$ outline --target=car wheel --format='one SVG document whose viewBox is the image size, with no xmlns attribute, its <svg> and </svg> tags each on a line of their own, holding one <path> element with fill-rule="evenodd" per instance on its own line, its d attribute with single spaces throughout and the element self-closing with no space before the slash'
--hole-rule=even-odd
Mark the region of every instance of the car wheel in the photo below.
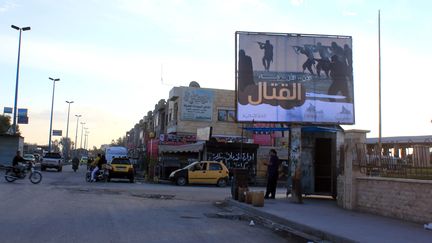
<svg viewBox="0 0 432 243">
<path fill-rule="evenodd" d="M 220 187 L 225 187 L 227 184 L 226 179 L 221 178 L 221 180 L 220 178 L 217 182 L 217 186 Z"/>
<path fill-rule="evenodd" d="M 176 181 L 177 185 L 182 186 L 186 185 L 187 182 L 185 177 L 181 176 L 182 177 L 178 177 Z"/>
</svg>

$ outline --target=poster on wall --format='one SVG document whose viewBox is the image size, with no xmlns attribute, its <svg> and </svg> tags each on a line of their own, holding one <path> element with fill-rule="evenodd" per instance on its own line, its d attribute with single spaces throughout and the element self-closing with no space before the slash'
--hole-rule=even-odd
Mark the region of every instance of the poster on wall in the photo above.
<svg viewBox="0 0 432 243">
<path fill-rule="evenodd" d="M 352 37 L 346 36 L 312 35 L 244 32 L 236 32 L 236 88 L 237 102 L 236 117 L 239 122 L 286 122 L 336 124 L 354 124 L 355 120 L 354 111 L 353 69 L 352 52 Z"/>
<path fill-rule="evenodd" d="M 213 107 L 213 100 L 214 96 L 213 91 L 209 90 L 194 88 L 187 88 L 183 90 L 182 103 L 181 120 L 200 121 L 212 121 Z"/>
</svg>

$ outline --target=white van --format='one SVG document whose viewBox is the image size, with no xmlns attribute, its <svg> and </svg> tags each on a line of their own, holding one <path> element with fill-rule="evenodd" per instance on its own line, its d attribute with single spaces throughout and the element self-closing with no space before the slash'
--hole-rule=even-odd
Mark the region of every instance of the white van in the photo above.
<svg viewBox="0 0 432 243">
<path fill-rule="evenodd" d="M 128 153 L 127 148 L 120 146 L 110 146 L 105 149 L 105 156 L 108 164 L 110 164 L 112 162 L 113 158 L 126 158 L 128 157 Z"/>
</svg>

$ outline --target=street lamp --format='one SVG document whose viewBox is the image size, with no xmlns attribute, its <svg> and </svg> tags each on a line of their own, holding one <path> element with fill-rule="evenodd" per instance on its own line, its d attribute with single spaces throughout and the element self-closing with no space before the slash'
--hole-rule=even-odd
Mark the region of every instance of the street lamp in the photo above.
<svg viewBox="0 0 432 243">
<path fill-rule="evenodd" d="M 81 115 L 75 115 L 77 119 L 77 123 L 75 133 L 75 150 L 77 149 L 77 145 L 78 131 L 78 125 L 79 117 L 80 119 Z"/>
<path fill-rule="evenodd" d="M 88 151 L 89 137 L 89 133 L 91 132 L 87 132 L 86 134 L 87 136 L 86 145 Z"/>
<path fill-rule="evenodd" d="M 82 125 L 81 137 L 80 148 L 82 148 L 82 144 L 83 140 L 82 141 L 83 137 L 83 135 L 84 125 L 87 124 L 83 122 L 79 123 Z"/>
<path fill-rule="evenodd" d="M 70 105 L 75 102 L 73 101 L 66 101 L 67 104 L 68 102 L 68 111 L 67 122 L 66 139 L 67 144 L 66 149 L 66 160 L 68 160 L 69 156 L 70 144 L 70 140 L 68 138 L 69 123 L 70 111 Z"/>
<path fill-rule="evenodd" d="M 86 149 L 86 136 L 88 129 L 87 127 L 84 127 L 84 143 L 83 148 Z"/>
<path fill-rule="evenodd" d="M 88 128 L 85 128 L 86 132 L 85 130 L 84 146 L 84 149 L 88 150 L 88 135 L 90 132 L 89 133 Z"/>
<path fill-rule="evenodd" d="M 49 77 L 49 79 L 53 81 L 53 86 L 52 101 L 51 114 L 50 123 L 49 140 L 49 146 L 48 151 L 51 152 L 51 143 L 52 127 L 53 111 L 54 102 L 55 86 L 55 82 L 60 81 L 60 79 L 58 78 L 54 78 L 56 79 Z"/>
<path fill-rule="evenodd" d="M 13 134 L 16 134 L 16 130 L 17 108 L 18 90 L 19 73 L 20 61 L 20 57 L 21 39 L 21 35 L 22 31 L 27 31 L 31 29 L 30 27 L 25 27 L 21 28 L 14 25 L 11 25 L 12 28 L 18 30 L 19 32 L 19 45 L 18 50 L 17 69 L 16 78 L 15 97 L 14 103 L 13 118 L 13 124 L 12 126 L 13 130 Z"/>
</svg>

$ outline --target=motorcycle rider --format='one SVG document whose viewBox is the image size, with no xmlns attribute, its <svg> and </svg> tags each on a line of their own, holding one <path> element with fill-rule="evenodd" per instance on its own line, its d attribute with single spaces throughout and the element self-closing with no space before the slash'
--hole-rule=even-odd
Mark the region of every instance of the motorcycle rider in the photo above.
<svg viewBox="0 0 432 243">
<path fill-rule="evenodd" d="M 99 169 L 101 169 L 105 167 L 105 164 L 107 164 L 107 162 L 106 158 L 104 154 L 103 155 L 102 153 L 101 158 L 98 165 L 99 167 Z"/>
<path fill-rule="evenodd" d="M 18 162 L 26 162 L 26 160 L 21 156 L 21 152 L 18 150 L 15 155 L 12 162 L 13 170 L 16 175 L 19 175 L 21 171 L 24 168 L 18 164 L 20 163 Z"/>
<path fill-rule="evenodd" d="M 79 159 L 75 156 L 72 160 L 72 167 L 75 172 L 76 172 L 77 168 L 78 170 L 79 163 Z"/>
<path fill-rule="evenodd" d="M 90 169 L 93 168 L 91 175 L 91 182 L 95 182 L 96 181 L 95 176 L 96 174 L 99 170 L 100 169 L 99 166 L 100 163 L 99 162 L 101 159 L 101 154 L 98 154 L 94 161 L 92 163 Z"/>
</svg>

